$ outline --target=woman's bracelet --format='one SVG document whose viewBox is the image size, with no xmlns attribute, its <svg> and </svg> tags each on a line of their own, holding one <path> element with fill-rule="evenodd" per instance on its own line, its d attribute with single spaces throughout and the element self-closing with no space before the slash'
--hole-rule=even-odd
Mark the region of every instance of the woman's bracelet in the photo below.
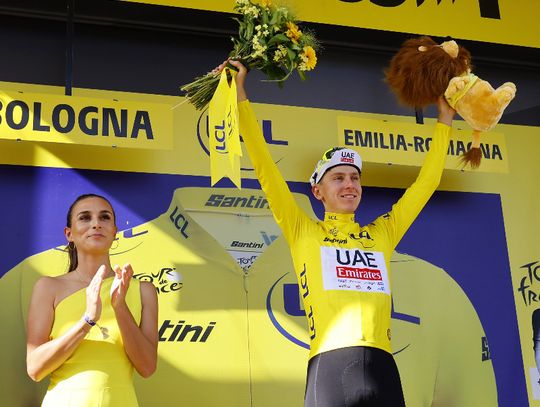
<svg viewBox="0 0 540 407">
<path fill-rule="evenodd" d="M 96 322 L 91 319 L 85 314 L 83 319 L 84 319 L 85 322 L 92 327 L 96 325 Z"/>
<path fill-rule="evenodd" d="M 90 327 L 97 326 L 99 329 L 102 335 L 103 339 L 105 339 L 109 338 L 109 334 L 108 329 L 107 327 L 100 326 L 97 322 L 93 320 L 85 314 L 83 318 L 83 319 Z M 90 331 L 86 331 L 87 333 Z"/>
</svg>

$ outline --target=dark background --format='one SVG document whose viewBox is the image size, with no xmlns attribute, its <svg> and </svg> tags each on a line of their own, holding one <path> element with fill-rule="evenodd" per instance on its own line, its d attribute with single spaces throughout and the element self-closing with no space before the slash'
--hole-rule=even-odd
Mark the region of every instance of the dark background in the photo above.
<svg viewBox="0 0 540 407">
<path fill-rule="evenodd" d="M 4 50 L 3 61 L 0 65 L 0 81 L 46 84 L 72 87 L 172 95 L 181 95 L 179 87 L 211 69 L 224 59 L 233 47 L 229 37 L 237 33 L 237 24 L 229 14 L 111 0 L 10 0 L 0 0 L 0 33 Z M 260 82 L 261 76 L 254 72 L 249 79 L 250 98 L 256 102 L 388 114 L 411 114 L 410 110 L 399 106 L 383 80 L 383 70 L 404 40 L 415 35 L 395 32 L 306 23 L 307 27 L 314 30 L 323 47 L 316 70 L 309 75 L 309 84 L 302 84 L 296 74 L 292 76 L 281 90 L 274 84 Z M 475 73 L 497 87 L 507 81 L 516 82 L 518 95 L 508 107 L 500 123 L 540 126 L 540 49 L 456 39 L 472 53 Z M 68 3 L 74 3 L 72 10 L 72 29 L 68 30 Z M 426 115 L 434 117 L 436 112 L 427 110 Z"/>
</svg>

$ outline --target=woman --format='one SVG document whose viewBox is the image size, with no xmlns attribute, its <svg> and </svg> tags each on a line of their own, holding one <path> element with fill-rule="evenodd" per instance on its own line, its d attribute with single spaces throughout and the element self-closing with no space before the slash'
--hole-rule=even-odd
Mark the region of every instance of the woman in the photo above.
<svg viewBox="0 0 540 407">
<path fill-rule="evenodd" d="M 131 265 L 110 267 L 109 251 L 117 233 L 114 210 L 108 200 L 99 195 L 87 194 L 78 197 L 69 208 L 64 232 L 67 239 L 70 263 L 68 273 L 54 277 L 43 277 L 35 283 L 29 308 L 27 332 L 27 370 L 30 377 L 37 382 L 51 374 L 49 388 L 41 406 L 138 406 L 132 380 L 133 367 L 142 377 L 148 377 L 155 371 L 157 362 L 157 294 L 152 284 L 132 279 L 133 273 Z"/>
<path fill-rule="evenodd" d="M 308 321 L 310 340 L 310 357 L 308 365 L 305 407 L 382 406 L 405 406 L 398 370 L 392 355 L 390 343 L 391 287 L 390 260 L 392 252 L 439 184 L 448 147 L 451 125 L 455 112 L 441 97 L 438 105 L 439 115 L 429 152 L 417 179 L 390 211 L 366 226 L 360 226 L 353 218 L 362 196 L 361 176 L 362 161 L 357 151 L 337 147 L 326 152 L 315 168 L 310 180 L 313 194 L 325 207 L 324 221 L 311 220 L 297 205 L 269 152 L 248 100 L 244 85 L 247 70 L 239 61 L 228 62 L 238 69 L 236 77 L 241 135 L 277 223 L 281 228 L 290 248 Z M 225 63 L 216 69 L 223 70 Z"/>
</svg>

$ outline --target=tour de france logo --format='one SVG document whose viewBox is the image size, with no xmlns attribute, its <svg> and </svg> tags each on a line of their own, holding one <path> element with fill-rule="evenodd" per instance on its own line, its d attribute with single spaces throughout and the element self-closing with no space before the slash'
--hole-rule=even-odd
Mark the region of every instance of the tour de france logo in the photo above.
<svg viewBox="0 0 540 407">
<path fill-rule="evenodd" d="M 527 306 L 540 307 L 540 261 L 536 260 L 524 264 L 519 267 L 522 277 L 518 285 L 517 292 L 517 296 L 522 300 L 524 305 Z"/>
<path fill-rule="evenodd" d="M 158 294 L 164 293 L 164 294 L 173 292 L 178 291 L 183 287 L 183 279 L 181 274 L 173 267 L 162 267 L 158 272 L 142 273 L 134 274 L 134 278 L 138 279 L 140 281 L 151 282 L 156 288 Z"/>
</svg>

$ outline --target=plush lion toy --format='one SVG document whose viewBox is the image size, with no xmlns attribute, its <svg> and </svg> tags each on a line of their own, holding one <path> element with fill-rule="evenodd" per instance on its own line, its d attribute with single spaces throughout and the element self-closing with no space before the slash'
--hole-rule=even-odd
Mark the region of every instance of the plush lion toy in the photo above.
<svg viewBox="0 0 540 407">
<path fill-rule="evenodd" d="M 431 37 L 425 36 L 407 40 L 398 52 L 392 59 L 389 67 L 385 72 L 387 82 L 401 103 L 413 107 L 422 108 L 437 101 L 440 96 L 444 95 L 447 101 L 473 129 L 473 140 L 471 148 L 461 157 L 464 165 L 470 164 L 472 168 L 477 168 L 480 164 L 482 153 L 480 149 L 480 134 L 493 128 L 498 122 L 505 108 L 515 96 L 516 90 L 516 85 L 508 81 L 495 90 L 490 84 L 471 73 L 471 57 L 469 52 L 452 40 L 437 44 Z"/>
</svg>

